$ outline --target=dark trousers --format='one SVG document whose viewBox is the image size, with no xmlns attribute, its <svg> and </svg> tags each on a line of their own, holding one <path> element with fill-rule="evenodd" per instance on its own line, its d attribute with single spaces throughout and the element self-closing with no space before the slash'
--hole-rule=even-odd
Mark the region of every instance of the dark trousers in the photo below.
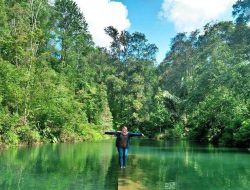
<svg viewBox="0 0 250 190">
<path fill-rule="evenodd" d="M 120 167 L 125 167 L 126 165 L 128 154 L 128 148 L 117 147 L 119 148 L 116 149 L 118 149 L 119 159 L 119 163 Z"/>
</svg>

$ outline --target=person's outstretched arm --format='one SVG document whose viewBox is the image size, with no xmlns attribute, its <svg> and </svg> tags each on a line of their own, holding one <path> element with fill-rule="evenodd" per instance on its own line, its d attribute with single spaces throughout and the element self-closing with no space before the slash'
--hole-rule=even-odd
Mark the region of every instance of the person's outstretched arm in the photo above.
<svg viewBox="0 0 250 190">
<path fill-rule="evenodd" d="M 106 132 L 103 134 L 112 135 L 116 135 L 118 133 L 115 131 L 111 132 Z"/>
<path fill-rule="evenodd" d="M 144 134 L 142 133 L 135 133 L 129 132 L 129 136 L 131 137 L 138 136 L 144 136 Z"/>
</svg>

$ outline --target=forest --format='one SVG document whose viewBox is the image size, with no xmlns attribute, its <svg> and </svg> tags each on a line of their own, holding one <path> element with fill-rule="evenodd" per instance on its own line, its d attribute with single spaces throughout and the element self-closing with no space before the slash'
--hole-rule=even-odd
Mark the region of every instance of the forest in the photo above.
<svg viewBox="0 0 250 190">
<path fill-rule="evenodd" d="M 207 23 L 201 31 L 197 30 L 190 33 L 179 33 L 172 39 L 170 49 L 161 63 L 156 64 L 156 56 L 158 49 L 155 44 L 150 43 L 145 35 L 140 32 L 119 31 L 112 26 L 108 26 L 105 30 L 112 40 L 109 49 L 96 46 L 92 39 L 84 15 L 73 0 L 55 0 L 54 4 L 47 0 L 0 0 L 0 145 L 13 145 L 66 142 L 79 142 L 87 140 L 96 140 L 104 138 L 104 131 L 111 130 L 118 130 L 120 126 L 126 125 L 130 130 L 143 132 L 148 138 L 169 139 L 185 139 L 225 146 L 250 147 L 250 0 L 238 0 L 233 6 L 233 21 L 228 21 Z"/>
</svg>

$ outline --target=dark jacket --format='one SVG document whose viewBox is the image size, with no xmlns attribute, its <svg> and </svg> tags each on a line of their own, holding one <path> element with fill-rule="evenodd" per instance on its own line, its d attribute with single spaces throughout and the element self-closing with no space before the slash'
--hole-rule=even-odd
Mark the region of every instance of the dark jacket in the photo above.
<svg viewBox="0 0 250 190">
<path fill-rule="evenodd" d="M 105 132 L 105 134 L 111 135 L 115 135 L 116 137 L 116 146 L 119 147 L 120 147 L 121 135 L 122 135 L 121 132 Z M 123 148 L 127 148 L 129 147 L 129 143 L 130 137 L 138 136 L 142 136 L 144 134 L 140 133 L 136 133 L 128 132 L 127 137 L 128 137 L 127 140 L 127 144 L 126 142 L 127 146 Z"/>
</svg>

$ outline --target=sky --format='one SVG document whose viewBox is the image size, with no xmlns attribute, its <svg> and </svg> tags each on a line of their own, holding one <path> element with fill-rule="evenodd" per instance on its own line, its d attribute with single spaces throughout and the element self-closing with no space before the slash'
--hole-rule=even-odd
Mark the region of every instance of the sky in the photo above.
<svg viewBox="0 0 250 190">
<path fill-rule="evenodd" d="M 232 5 L 238 0 L 75 0 L 83 13 L 88 24 L 90 33 L 92 34 L 93 40 L 98 46 L 104 47 L 108 47 L 111 41 L 111 39 L 104 33 L 104 28 L 111 25 L 121 31 L 126 30 L 132 33 L 135 32 L 141 32 L 145 34 L 150 44 L 153 43 L 160 49 L 157 55 L 157 62 L 160 63 L 164 58 L 166 53 L 170 48 L 171 40 L 178 32 L 190 32 L 197 29 L 201 30 L 206 23 L 227 20 L 232 20 L 231 14 L 232 10 Z"/>
</svg>

